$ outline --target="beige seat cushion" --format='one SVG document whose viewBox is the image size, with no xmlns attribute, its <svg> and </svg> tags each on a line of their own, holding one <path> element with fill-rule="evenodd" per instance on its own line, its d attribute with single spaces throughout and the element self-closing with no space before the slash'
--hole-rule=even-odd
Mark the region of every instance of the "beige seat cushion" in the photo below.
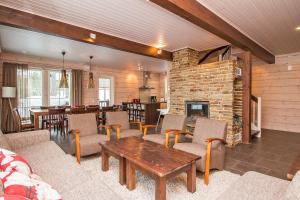
<svg viewBox="0 0 300 200">
<path fill-rule="evenodd" d="M 143 136 L 144 141 L 145 140 L 151 141 L 153 142 L 164 145 L 165 143 L 165 135 L 163 134 L 149 134 L 145 136 Z"/>
<path fill-rule="evenodd" d="M 82 156 L 90 155 L 101 152 L 101 147 L 99 144 L 100 142 L 103 143 L 106 141 L 107 141 L 107 137 L 105 135 L 99 134 L 94 134 L 92 135 L 87 136 L 83 137 L 80 137 L 81 157 Z"/>
<path fill-rule="evenodd" d="M 218 200 L 283 200 L 285 192 L 288 186 L 289 182 L 284 180 L 266 175 L 259 173 L 250 171 L 246 173 L 235 182 L 222 194 L 218 198 Z M 295 200 L 297 199 L 292 199 Z"/>
<path fill-rule="evenodd" d="M 291 182 L 288 187 L 285 197 L 286 200 L 300 200 L 300 169 L 296 174 Z"/>
<path fill-rule="evenodd" d="M 33 165 L 46 162 L 47 164 L 48 160 L 50 160 L 56 157 L 62 157 L 66 155 L 65 153 L 55 142 L 51 141 L 47 141 L 47 142 L 40 143 L 32 146 L 29 146 L 25 148 L 21 149 L 17 149 L 15 152 L 25 158 L 30 164 L 31 165 Z"/>
<path fill-rule="evenodd" d="M 120 136 L 121 138 L 130 137 L 134 136 L 139 137 L 143 134 L 142 133 L 140 130 L 136 129 L 126 129 L 128 130 L 123 130 L 120 132 Z"/>
<path fill-rule="evenodd" d="M 89 173 L 85 171 L 81 168 L 80 164 L 77 163 L 75 158 L 70 155 L 66 155 L 64 156 L 60 156 L 49 159 L 47 162 L 34 163 L 32 166 L 34 172 L 38 174 L 44 181 L 51 185 L 62 195 L 67 192 L 73 189 L 74 187 L 83 185 L 87 183 L 92 178 Z"/>
</svg>

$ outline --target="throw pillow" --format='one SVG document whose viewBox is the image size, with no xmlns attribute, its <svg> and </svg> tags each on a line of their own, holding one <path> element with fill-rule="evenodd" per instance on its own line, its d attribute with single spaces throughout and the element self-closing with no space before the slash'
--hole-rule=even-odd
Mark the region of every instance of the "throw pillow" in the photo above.
<svg viewBox="0 0 300 200">
<path fill-rule="evenodd" d="M 55 190 L 48 184 L 38 179 L 23 174 L 18 172 L 10 171 L 12 172 L 0 172 L 0 178 L 4 187 L 4 193 L 10 195 L 17 195 L 25 197 L 32 200 L 58 200 L 62 199 L 61 197 L 56 190 Z"/>
<path fill-rule="evenodd" d="M 5 195 L 0 195 L 0 200 L 30 200 L 26 198 L 21 196 L 11 195 L 7 195 L 3 194 Z"/>
<path fill-rule="evenodd" d="M 0 170 L 3 171 L 15 171 L 28 175 L 32 173 L 32 170 L 30 166 L 25 159 L 18 155 L 10 151 L 4 149 L 0 149 Z"/>
</svg>

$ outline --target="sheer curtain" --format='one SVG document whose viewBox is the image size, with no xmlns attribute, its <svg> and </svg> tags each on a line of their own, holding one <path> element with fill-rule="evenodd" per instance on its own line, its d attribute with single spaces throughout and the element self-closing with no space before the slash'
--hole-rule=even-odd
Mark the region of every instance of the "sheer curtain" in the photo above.
<svg viewBox="0 0 300 200">
<path fill-rule="evenodd" d="M 28 65 L 18 65 L 17 70 L 17 95 L 18 109 L 21 117 L 27 119 L 31 118 L 30 117 L 30 113 L 29 111 L 30 107 L 29 92 L 28 84 L 29 78 L 29 74 Z"/>
<path fill-rule="evenodd" d="M 71 101 L 72 105 L 81 105 L 82 103 L 82 74 L 82 70 L 72 70 L 72 85 L 71 94 L 72 92 Z"/>
<path fill-rule="evenodd" d="M 2 129 L 3 133 L 14 132 L 18 130 L 17 124 L 15 123 L 13 115 L 9 105 L 9 99 L 4 98 L 3 100 L 2 98 L 2 106 L 1 121 Z M 3 86 L 12 87 L 17 87 L 17 69 L 19 65 L 19 64 L 12 63 L 8 63 L 4 62 L 3 65 Z M 17 103 L 17 98 L 12 98 L 11 100 L 12 108 L 16 108 L 18 104 Z"/>
</svg>

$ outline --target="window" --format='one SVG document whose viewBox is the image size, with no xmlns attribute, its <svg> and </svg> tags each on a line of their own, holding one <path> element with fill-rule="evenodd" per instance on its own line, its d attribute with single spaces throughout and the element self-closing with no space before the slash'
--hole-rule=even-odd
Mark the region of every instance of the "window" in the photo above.
<svg viewBox="0 0 300 200">
<path fill-rule="evenodd" d="M 71 93 L 71 72 L 69 72 L 67 71 L 68 82 L 69 84 L 69 88 L 59 88 L 61 73 L 60 71 L 49 71 L 49 105 L 52 106 L 66 105 L 70 105 Z"/>
<path fill-rule="evenodd" d="M 18 109 L 20 114 L 22 118 L 29 118 L 30 116 L 29 109 L 33 106 L 41 106 L 42 104 L 42 71 L 38 69 L 31 69 L 25 70 L 21 68 L 20 67 L 17 71 L 17 77 L 18 99 Z"/>
<path fill-rule="evenodd" d="M 112 105 L 113 103 L 113 82 L 111 77 L 104 77 L 99 79 L 99 101 L 109 101 L 109 104 Z"/>
</svg>

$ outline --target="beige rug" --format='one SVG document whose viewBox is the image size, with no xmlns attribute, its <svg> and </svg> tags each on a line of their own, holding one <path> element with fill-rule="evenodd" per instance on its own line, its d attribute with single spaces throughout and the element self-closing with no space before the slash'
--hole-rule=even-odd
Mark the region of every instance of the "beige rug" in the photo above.
<svg viewBox="0 0 300 200">
<path fill-rule="evenodd" d="M 100 179 L 105 182 L 108 186 L 120 196 L 124 199 L 129 200 L 152 200 L 156 198 L 154 198 L 155 186 L 155 182 L 151 178 L 144 175 L 138 172 L 137 175 L 137 186 L 135 190 L 131 191 L 127 190 L 126 186 L 120 185 L 118 181 L 118 162 L 115 158 L 110 158 L 110 170 L 107 172 L 102 172 L 101 167 L 101 159 L 98 157 L 91 158 L 87 158 L 82 160 L 81 164 L 83 168 L 91 173 L 95 179 Z M 186 175 L 182 174 L 172 179 L 167 182 L 167 199 L 178 200 L 184 199 L 187 200 L 213 200 L 220 196 L 230 185 L 232 183 L 238 179 L 239 175 L 226 171 L 214 171 L 210 176 L 210 184 L 207 186 L 203 184 L 202 176 L 197 178 L 197 189 L 195 193 L 191 193 L 187 192 L 186 183 Z"/>
</svg>

